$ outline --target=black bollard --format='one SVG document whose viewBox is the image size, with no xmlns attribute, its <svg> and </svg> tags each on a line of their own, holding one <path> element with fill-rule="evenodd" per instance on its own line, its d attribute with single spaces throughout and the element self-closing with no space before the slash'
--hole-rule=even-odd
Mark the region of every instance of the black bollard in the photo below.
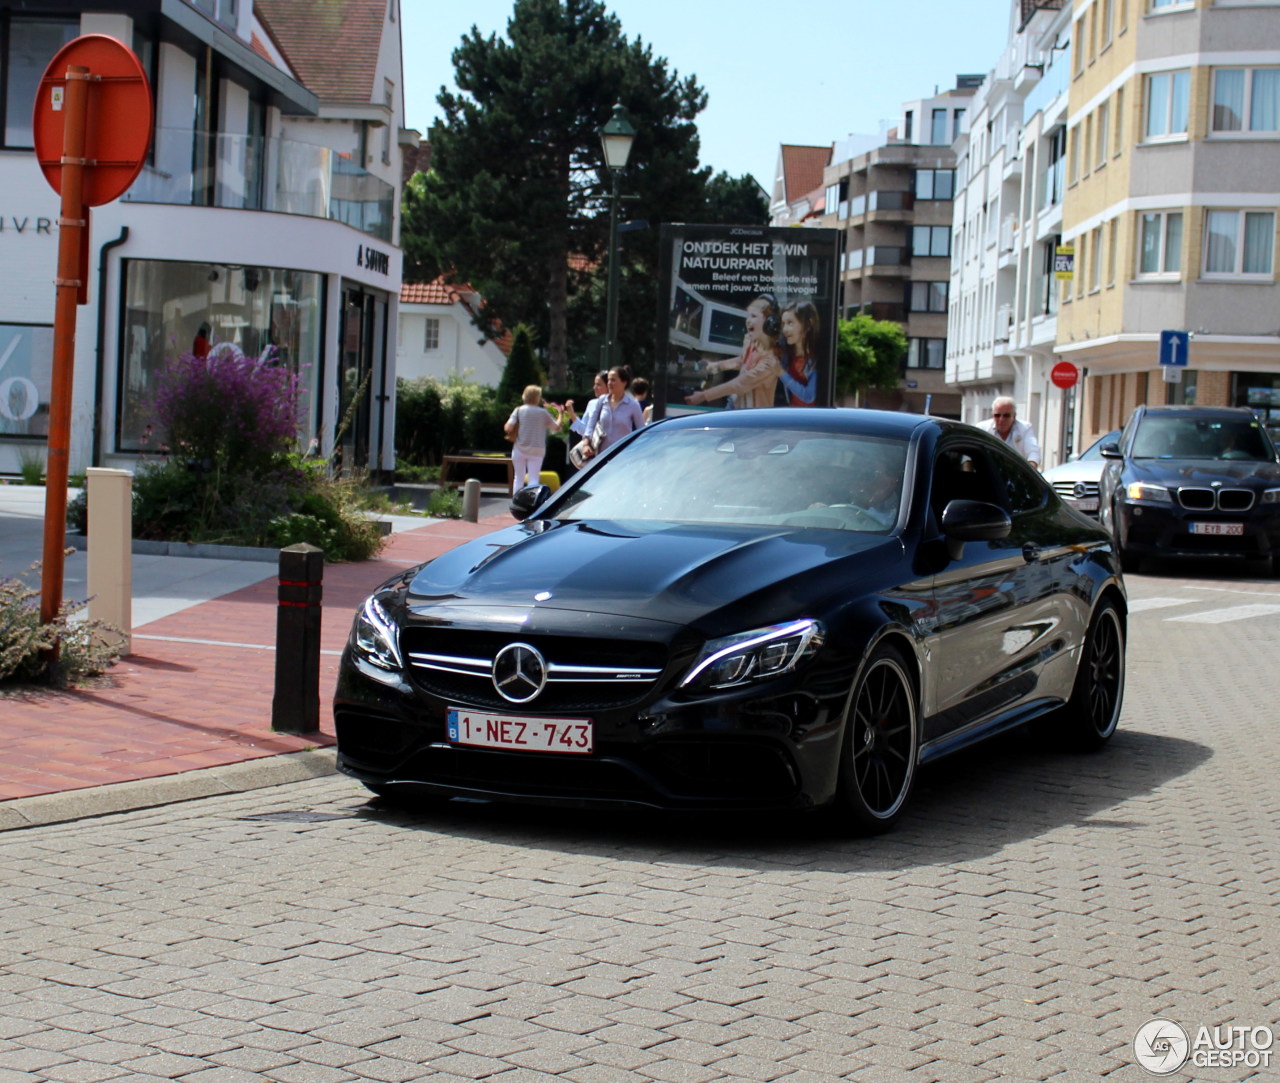
<svg viewBox="0 0 1280 1083">
<path fill-rule="evenodd" d="M 300 543 L 279 550 L 278 605 L 272 731 L 294 734 L 310 733 L 319 730 L 319 671 L 324 555 L 322 550 L 307 543 Z"/>
</svg>

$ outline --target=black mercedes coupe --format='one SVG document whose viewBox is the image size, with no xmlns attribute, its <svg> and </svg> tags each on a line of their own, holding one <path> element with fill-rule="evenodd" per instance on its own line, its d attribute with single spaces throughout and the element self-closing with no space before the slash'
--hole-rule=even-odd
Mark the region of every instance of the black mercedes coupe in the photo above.
<svg viewBox="0 0 1280 1083">
<path fill-rule="evenodd" d="M 739 810 L 827 809 L 853 832 L 883 831 L 901 815 L 920 765 L 1034 719 L 1083 748 L 1101 747 L 1117 727 L 1124 689 L 1127 599 L 1110 537 L 1098 524 L 1066 505 L 1038 474 L 1000 442 L 969 425 L 928 417 L 876 411 L 802 408 L 733 411 L 663 420 L 631 434 L 552 494 L 544 486 L 523 490 L 511 500 L 517 522 L 384 582 L 360 607 L 342 661 L 334 708 L 340 769 L 380 795 L 482 798 L 588 807 Z"/>
</svg>

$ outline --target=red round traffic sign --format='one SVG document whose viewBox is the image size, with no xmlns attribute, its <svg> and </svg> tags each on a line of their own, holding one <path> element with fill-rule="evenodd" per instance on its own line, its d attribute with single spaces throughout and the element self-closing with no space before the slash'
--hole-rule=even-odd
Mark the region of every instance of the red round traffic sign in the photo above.
<svg viewBox="0 0 1280 1083">
<path fill-rule="evenodd" d="M 118 198 L 130 187 L 143 166 L 152 135 L 152 97 L 148 81 L 138 57 L 119 40 L 100 33 L 77 37 L 62 48 L 49 63 L 38 87 L 33 116 L 35 153 L 43 173 L 54 190 L 61 194 L 65 94 L 68 67 L 87 68 L 90 81 L 85 129 L 83 205 L 98 206 Z"/>
<path fill-rule="evenodd" d="M 1073 363 L 1066 361 L 1060 361 L 1053 366 L 1050 375 L 1050 379 L 1055 386 L 1062 389 L 1072 388 L 1079 380 L 1079 370 Z"/>
</svg>

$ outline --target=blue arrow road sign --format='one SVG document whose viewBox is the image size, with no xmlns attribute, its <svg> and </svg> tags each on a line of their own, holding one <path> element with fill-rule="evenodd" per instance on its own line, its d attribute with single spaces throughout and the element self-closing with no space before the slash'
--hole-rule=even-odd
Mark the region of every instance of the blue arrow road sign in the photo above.
<svg viewBox="0 0 1280 1083">
<path fill-rule="evenodd" d="M 1186 366 L 1188 361 L 1189 345 L 1189 332 L 1166 330 L 1160 333 L 1159 362 L 1160 366 Z"/>
</svg>

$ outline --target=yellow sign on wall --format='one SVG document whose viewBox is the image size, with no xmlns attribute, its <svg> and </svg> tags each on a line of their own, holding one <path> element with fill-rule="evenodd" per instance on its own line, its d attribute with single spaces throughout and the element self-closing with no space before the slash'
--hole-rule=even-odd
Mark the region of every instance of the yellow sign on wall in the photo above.
<svg viewBox="0 0 1280 1083">
<path fill-rule="evenodd" d="M 1074 276 L 1074 264 L 1075 246 L 1070 244 L 1056 246 L 1054 258 L 1054 271 L 1056 280 L 1071 280 Z"/>
</svg>

